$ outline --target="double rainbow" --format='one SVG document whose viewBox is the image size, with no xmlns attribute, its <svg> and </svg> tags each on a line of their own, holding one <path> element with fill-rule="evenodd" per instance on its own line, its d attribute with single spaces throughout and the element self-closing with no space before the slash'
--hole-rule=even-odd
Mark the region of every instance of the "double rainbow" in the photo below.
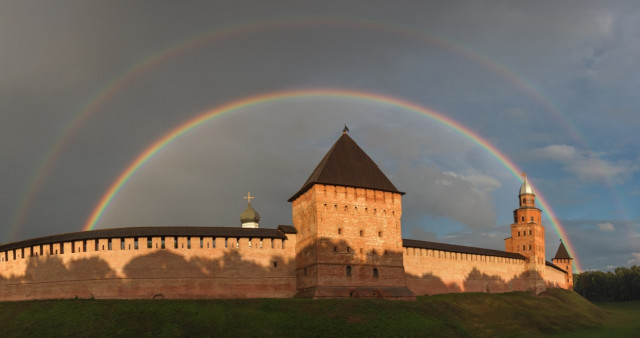
<svg viewBox="0 0 640 338">
<path fill-rule="evenodd" d="M 24 224 L 38 193 L 63 150 L 87 119 L 94 113 L 98 111 L 112 98 L 136 79 L 167 61 L 205 45 L 214 43 L 245 35 L 281 29 L 297 29 L 301 27 L 339 27 L 361 29 L 382 32 L 389 32 L 417 40 L 460 55 L 493 72 L 515 86 L 532 98 L 554 116 L 572 138 L 582 145 L 584 149 L 589 149 L 586 139 L 563 114 L 531 84 L 519 77 L 512 71 L 470 48 L 450 40 L 412 28 L 396 26 L 384 23 L 351 18 L 342 19 L 314 18 L 304 18 L 298 19 L 283 18 L 275 20 L 248 23 L 223 27 L 203 34 L 192 36 L 158 50 L 111 79 L 102 89 L 94 94 L 72 117 L 60 135 L 40 160 L 36 171 L 18 200 L 18 207 L 12 216 L 7 236 L 9 240 L 13 240 L 17 232 Z M 612 191 L 612 197 L 628 215 L 624 204 L 615 192 L 613 183 L 609 179 L 607 182 Z M 604 166 L 600 160 L 599 165 Z"/>
</svg>

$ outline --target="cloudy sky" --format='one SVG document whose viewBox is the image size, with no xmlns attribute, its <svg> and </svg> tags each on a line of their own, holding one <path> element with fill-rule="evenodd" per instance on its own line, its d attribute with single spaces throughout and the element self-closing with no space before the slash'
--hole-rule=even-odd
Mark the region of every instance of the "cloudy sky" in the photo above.
<svg viewBox="0 0 640 338">
<path fill-rule="evenodd" d="M 524 171 L 557 216 L 583 269 L 601 269 L 640 264 L 640 137 L 640 4 L 636 1 L 253 1 L 2 1 L 0 7 L 0 243 L 81 230 L 113 183 L 147 149 L 184 122 L 226 105 L 271 93 L 304 90 L 360 91 L 363 95 L 284 95 L 214 116 L 171 141 L 135 171 L 106 207 L 95 228 L 139 226 L 239 226 L 239 215 L 246 205 L 242 197 L 250 190 L 263 228 L 292 223 L 288 198 L 297 191 L 347 123 L 353 137 L 405 194 L 403 220 L 403 237 L 503 249 L 521 181 L 508 167 L 476 142 L 445 123 L 393 103 L 391 99 L 407 101 L 471 129 Z M 559 235 L 549 219 L 545 219 L 548 259 L 556 253 Z"/>
</svg>

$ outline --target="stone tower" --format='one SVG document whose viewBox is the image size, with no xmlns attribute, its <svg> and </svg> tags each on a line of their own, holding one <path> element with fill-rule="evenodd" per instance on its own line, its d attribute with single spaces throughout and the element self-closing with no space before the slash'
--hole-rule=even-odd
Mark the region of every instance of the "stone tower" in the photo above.
<svg viewBox="0 0 640 338">
<path fill-rule="evenodd" d="M 526 174 L 523 173 L 524 180 L 518 195 L 519 203 L 519 208 L 514 210 L 514 222 L 511 226 L 511 237 L 505 239 L 505 246 L 506 251 L 520 254 L 526 257 L 526 276 L 530 283 L 529 288 L 538 292 L 544 290 L 545 252 L 545 231 L 544 227 L 541 223 L 541 210 L 536 207 L 535 200 L 535 195 L 531 186 L 528 182 Z"/>
<path fill-rule="evenodd" d="M 560 245 L 556 253 L 554 258 L 552 259 L 553 263 L 563 269 L 567 272 L 566 279 L 566 289 L 573 289 L 573 259 L 569 254 L 562 241 L 562 239 Z"/>
<path fill-rule="evenodd" d="M 297 296 L 318 298 L 331 297 L 356 297 L 402 299 L 415 299 L 413 293 L 407 288 L 403 262 L 403 251 L 401 233 L 401 196 L 405 193 L 398 191 L 368 155 L 347 134 L 346 129 L 320 162 L 299 191 L 291 197 L 293 223 L 297 231 L 296 258 Z"/>
</svg>

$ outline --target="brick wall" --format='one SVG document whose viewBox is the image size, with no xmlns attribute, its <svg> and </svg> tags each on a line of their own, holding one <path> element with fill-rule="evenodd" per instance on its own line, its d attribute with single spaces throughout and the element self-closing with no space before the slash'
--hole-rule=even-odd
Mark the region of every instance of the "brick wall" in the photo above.
<svg viewBox="0 0 640 338">
<path fill-rule="evenodd" d="M 518 259 L 443 251 L 420 248 L 404 248 L 404 263 L 407 279 L 407 286 L 417 295 L 426 295 L 457 292 L 497 292 L 520 291 L 528 290 L 529 286 L 526 279 L 530 276 L 525 272 L 525 260 Z"/>
<path fill-rule="evenodd" d="M 225 298 L 292 297 L 296 291 L 295 270 L 295 237 L 290 236 L 287 240 L 264 238 L 237 238 L 163 237 L 141 238 L 113 238 L 49 244 L 0 252 L 0 300 L 15 300 L 61 298 L 122 298 L 126 299 L 143 298 Z"/>
<path fill-rule="evenodd" d="M 545 280 L 548 287 L 555 288 L 567 288 L 566 278 L 567 274 L 552 267 L 546 265 Z"/>
</svg>

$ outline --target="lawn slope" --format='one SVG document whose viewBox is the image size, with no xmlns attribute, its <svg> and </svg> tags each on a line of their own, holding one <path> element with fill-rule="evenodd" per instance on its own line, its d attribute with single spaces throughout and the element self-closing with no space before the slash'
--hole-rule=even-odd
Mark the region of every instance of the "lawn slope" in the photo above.
<svg viewBox="0 0 640 338">
<path fill-rule="evenodd" d="M 182 300 L 64 300 L 13 302 L 0 303 L 0 336 L 139 336 L 306 336 L 484 336 L 488 337 L 503 336 L 582 335 L 586 332 L 605 332 L 609 324 L 625 327 L 630 312 L 623 310 L 619 313 L 596 306 L 573 292 L 553 289 L 537 296 L 524 292 L 497 294 L 452 294 L 422 297 L 413 302 L 355 299 L 310 300 L 306 299 Z M 629 330 L 618 331 L 621 335 L 630 334 Z"/>
</svg>

